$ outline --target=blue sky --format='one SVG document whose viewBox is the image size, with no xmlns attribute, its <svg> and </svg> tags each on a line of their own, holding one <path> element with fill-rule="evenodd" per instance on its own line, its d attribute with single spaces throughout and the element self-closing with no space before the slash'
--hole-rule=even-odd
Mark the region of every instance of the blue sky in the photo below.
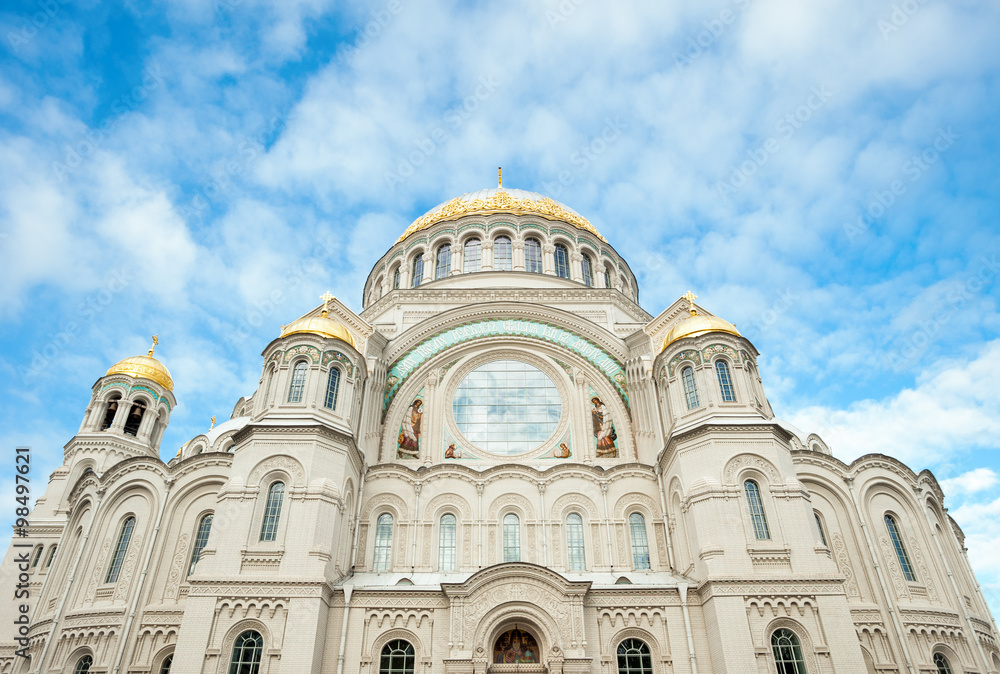
<svg viewBox="0 0 1000 674">
<path fill-rule="evenodd" d="M 1000 6 L 986 1 L 736 0 L 679 3 L 552 0 L 495 3 L 290 1 L 273 5 L 247 0 L 109 3 L 47 1 L 5 3 L 0 23 L 0 445 L 34 447 L 34 483 L 41 488 L 79 424 L 95 379 L 120 358 L 146 352 L 151 333 L 160 335 L 158 354 L 174 373 L 178 403 L 163 443 L 164 458 L 255 389 L 262 350 L 284 324 L 313 307 L 327 288 L 359 312 L 362 285 L 372 264 L 415 217 L 456 194 L 494 185 L 496 165 L 504 166 L 505 184 L 552 195 L 588 217 L 630 262 L 640 282 L 642 306 L 655 315 L 690 287 L 707 309 L 736 323 L 761 351 L 762 374 L 775 412 L 807 432 L 819 432 L 845 462 L 872 451 L 898 456 L 916 470 L 931 468 L 942 482 L 993 611 L 1000 614 L 1000 410 L 995 385 L 1000 366 L 1000 275 L 998 86 Z M 10 481 L 0 477 L 5 502 L 12 502 Z"/>
</svg>

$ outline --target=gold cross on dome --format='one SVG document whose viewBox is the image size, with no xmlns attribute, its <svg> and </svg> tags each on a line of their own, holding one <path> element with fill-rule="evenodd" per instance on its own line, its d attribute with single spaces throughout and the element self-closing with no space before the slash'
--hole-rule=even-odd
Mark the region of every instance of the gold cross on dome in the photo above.
<svg viewBox="0 0 1000 674">
<path fill-rule="evenodd" d="M 498 189 L 502 189 L 502 167 L 498 167 Z"/>
<path fill-rule="evenodd" d="M 694 294 L 689 289 L 686 294 L 681 297 L 686 300 L 687 300 L 689 305 L 689 309 L 692 315 L 696 315 L 696 310 L 694 306 L 694 301 L 698 296 Z"/>
<path fill-rule="evenodd" d="M 213 428 L 216 422 L 216 417 L 214 414 L 211 418 L 211 423 L 210 430 Z"/>
<path fill-rule="evenodd" d="M 328 290 L 319 298 L 324 302 L 323 313 L 324 317 L 328 312 L 328 304 L 334 297 Z"/>
<path fill-rule="evenodd" d="M 155 348 L 158 344 L 158 335 L 152 335 L 152 345 L 148 352 L 148 356 L 151 357 L 153 356 Z"/>
</svg>

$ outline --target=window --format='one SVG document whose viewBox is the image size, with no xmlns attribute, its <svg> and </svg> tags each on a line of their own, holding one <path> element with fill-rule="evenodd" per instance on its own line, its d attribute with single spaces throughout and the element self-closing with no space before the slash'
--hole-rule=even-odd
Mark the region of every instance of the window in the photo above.
<svg viewBox="0 0 1000 674">
<path fill-rule="evenodd" d="M 633 565 L 635 569 L 650 569 L 650 557 L 644 517 L 639 513 L 632 513 L 629 518 L 633 557 Z"/>
<path fill-rule="evenodd" d="M 294 365 L 288 398 L 288 403 L 298 403 L 302 401 L 305 380 L 308 366 L 306 361 L 299 361 Z"/>
<path fill-rule="evenodd" d="M 240 634 L 235 640 L 228 674 L 258 674 L 259 670 L 263 647 L 263 638 L 259 633 L 253 630 L 249 630 Z"/>
<path fill-rule="evenodd" d="M 169 654 L 163 661 L 159 670 L 159 674 L 169 674 L 172 664 L 173 654 Z"/>
<path fill-rule="evenodd" d="M 393 518 L 391 514 L 387 513 L 383 513 L 377 518 L 374 557 L 373 570 L 377 572 L 387 571 L 391 570 L 391 554 L 392 540 Z"/>
<path fill-rule="evenodd" d="M 265 408 L 268 401 L 272 383 L 275 370 L 274 368 L 270 368 L 268 374 L 267 383 L 266 387 L 264 391 L 264 397 L 263 402 Z"/>
<path fill-rule="evenodd" d="M 451 248 L 450 244 L 443 244 L 438 248 L 437 253 L 435 273 L 435 279 L 441 279 L 445 278 L 450 274 L 451 266 Z"/>
<path fill-rule="evenodd" d="M 653 674 L 652 661 L 648 644 L 638 639 L 630 638 L 622 641 L 617 647 L 618 674 Z"/>
<path fill-rule="evenodd" d="M 787 629 L 778 629 L 772 635 L 771 640 L 772 650 L 778 674 L 806 674 L 805 664 L 803 659 L 799 640 L 795 633 Z"/>
<path fill-rule="evenodd" d="M 45 567 L 46 569 L 51 567 L 56 555 L 57 550 L 57 546 L 53 545 L 50 551 Z"/>
<path fill-rule="evenodd" d="M 500 271 L 511 271 L 512 267 L 512 247 L 511 240 L 505 236 L 498 236 L 494 242 L 494 269 Z"/>
<path fill-rule="evenodd" d="M 412 266 L 411 287 L 414 288 L 418 287 L 422 281 L 424 271 L 423 270 L 424 265 L 423 254 L 421 253 L 416 256 L 413 261 Z"/>
<path fill-rule="evenodd" d="M 817 527 L 820 537 L 821 541 L 824 546 L 829 547 L 825 536 L 825 533 L 820 515 L 819 515 L 818 511 L 814 511 L 814 515 Z"/>
<path fill-rule="evenodd" d="M 519 519 L 516 514 L 511 513 L 506 515 L 503 520 L 503 562 L 515 562 L 520 561 L 520 552 Z"/>
<path fill-rule="evenodd" d="M 132 436 L 136 436 L 142 421 L 145 409 L 145 404 L 141 401 L 136 401 L 133 405 L 126 419 L 124 426 L 124 433 Z"/>
<path fill-rule="evenodd" d="M 758 484 L 752 480 L 746 480 L 744 486 L 755 537 L 758 540 L 769 540 L 770 536 L 761 498 Z"/>
<path fill-rule="evenodd" d="M 525 261 L 526 271 L 533 273 L 542 273 L 543 270 L 541 244 L 537 239 L 530 238 L 525 241 Z"/>
<path fill-rule="evenodd" d="M 326 409 L 335 410 L 336 406 L 339 388 L 339 380 L 340 376 L 338 368 L 331 367 L 329 371 L 328 380 L 324 405 Z"/>
<path fill-rule="evenodd" d="M 456 517 L 452 514 L 446 514 L 441 517 L 439 532 L 439 571 L 451 571 L 455 570 L 456 558 L 456 528 L 457 530 Z"/>
<path fill-rule="evenodd" d="M 44 546 L 38 545 L 34 551 L 31 564 L 31 570 L 37 567 L 41 559 L 44 550 Z"/>
<path fill-rule="evenodd" d="M 696 387 L 693 371 L 692 367 L 684 367 L 681 372 L 684 394 L 688 411 L 697 408 L 700 404 Z"/>
<path fill-rule="evenodd" d="M 398 264 L 394 269 L 393 274 L 392 289 L 394 290 L 399 289 L 401 280 L 401 268 Z"/>
<path fill-rule="evenodd" d="M 398 639 L 389 642 L 382 648 L 379 666 L 379 674 L 413 674 L 415 665 L 415 654 L 413 646 L 409 642 Z"/>
<path fill-rule="evenodd" d="M 101 425 L 101 431 L 108 429 L 112 425 L 119 406 L 119 398 L 116 397 L 110 400 L 107 407 L 104 418 Z"/>
<path fill-rule="evenodd" d="M 604 277 L 605 287 L 610 289 L 614 287 L 613 286 L 611 272 L 610 267 L 604 267 Z"/>
<path fill-rule="evenodd" d="M 477 238 L 473 238 L 466 241 L 464 245 L 464 259 L 463 266 L 465 272 L 478 272 L 481 268 L 481 263 L 482 249 L 481 240 Z"/>
<path fill-rule="evenodd" d="M 285 486 L 281 481 L 272 483 L 269 489 L 261 528 L 260 539 L 261 542 L 271 542 L 275 541 L 282 507 L 284 491 Z"/>
<path fill-rule="evenodd" d="M 593 279 L 592 262 L 590 256 L 584 253 L 581 260 L 581 265 L 583 281 L 587 286 L 592 287 L 593 285 Z"/>
<path fill-rule="evenodd" d="M 91 655 L 85 655 L 79 659 L 73 671 L 73 674 L 88 674 L 93 663 L 93 659 Z"/>
<path fill-rule="evenodd" d="M 581 516 L 576 513 L 572 513 L 567 516 L 566 525 L 568 564 L 570 570 L 585 570 L 585 552 L 583 532 L 583 521 Z"/>
<path fill-rule="evenodd" d="M 884 520 L 894 547 L 901 569 L 907 581 L 915 582 L 916 580 L 898 525 L 894 517 L 890 514 L 886 514 Z"/>
<path fill-rule="evenodd" d="M 729 367 L 726 361 L 720 359 L 715 362 L 715 368 L 719 384 L 721 394 L 723 402 L 737 402 L 732 384 Z"/>
<path fill-rule="evenodd" d="M 116 583 L 127 552 L 130 540 L 135 524 L 135 517 L 128 517 L 123 523 L 120 532 L 114 554 L 106 576 L 105 583 Z"/>
<path fill-rule="evenodd" d="M 570 277 L 569 256 L 567 248 L 562 244 L 556 244 L 554 253 L 555 259 L 555 267 L 557 276 L 568 280 Z"/>
<path fill-rule="evenodd" d="M 202 517 L 197 530 L 192 554 L 189 566 L 188 575 L 193 573 L 203 550 L 206 547 L 210 532 L 214 514 L 210 513 Z"/>
<path fill-rule="evenodd" d="M 937 669 L 937 674 L 952 674 L 952 669 L 950 668 L 950 664 L 947 658 L 941 653 L 936 653 L 933 658 L 933 662 Z"/>
</svg>

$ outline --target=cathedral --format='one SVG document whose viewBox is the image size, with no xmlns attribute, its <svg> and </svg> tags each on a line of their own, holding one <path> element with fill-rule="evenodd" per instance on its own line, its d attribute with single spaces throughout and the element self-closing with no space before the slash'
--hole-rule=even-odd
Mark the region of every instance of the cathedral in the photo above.
<svg viewBox="0 0 1000 674">
<path fill-rule="evenodd" d="M 7 599 L 26 590 L 30 600 L 15 600 L 0 628 L 0 674 L 709 674 L 984 674 L 1000 672 L 998 633 L 937 480 L 892 458 L 892 446 L 845 465 L 823 443 L 774 417 L 750 340 L 687 292 L 656 317 L 639 306 L 639 287 L 627 262 L 587 219 L 567 206 L 533 192 L 498 187 L 457 196 L 416 219 L 372 267 L 358 313 L 327 293 L 313 311 L 278 328 L 263 349 L 258 386 L 234 404 L 232 416 L 190 440 L 165 464 L 160 445 L 175 405 L 167 342 L 99 372 L 77 433 L 4 559 L 0 583 Z"/>
</svg>

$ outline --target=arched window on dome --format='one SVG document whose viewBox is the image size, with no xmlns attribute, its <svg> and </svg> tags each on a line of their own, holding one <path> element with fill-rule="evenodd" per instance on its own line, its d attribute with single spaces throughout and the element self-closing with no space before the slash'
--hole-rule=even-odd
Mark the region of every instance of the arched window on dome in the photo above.
<svg viewBox="0 0 1000 674">
<path fill-rule="evenodd" d="M 50 550 L 45 567 L 46 569 L 50 568 L 56 556 L 58 545 L 53 545 Z"/>
<path fill-rule="evenodd" d="M 146 408 L 145 403 L 141 400 L 136 400 L 133 404 L 129 412 L 123 429 L 124 433 L 132 436 L 136 436 L 140 427 Z"/>
<path fill-rule="evenodd" d="M 583 254 L 581 260 L 581 266 L 583 282 L 589 287 L 593 287 L 593 269 L 591 257 L 587 254 Z"/>
<path fill-rule="evenodd" d="M 761 497 L 759 485 L 754 480 L 746 480 L 744 484 L 745 494 L 747 502 L 755 537 L 758 540 L 770 540 L 770 535 Z"/>
<path fill-rule="evenodd" d="M 419 253 L 414 259 L 412 264 L 411 287 L 414 288 L 418 287 L 422 282 L 424 271 L 424 263 L 423 254 Z"/>
<path fill-rule="evenodd" d="M 440 520 L 439 535 L 439 571 L 454 571 L 456 564 L 456 553 L 457 543 L 456 539 L 457 523 L 455 515 L 449 513 L 443 515 Z"/>
<path fill-rule="evenodd" d="M 228 674 L 259 674 L 263 649 L 263 639 L 260 633 L 254 630 L 247 630 L 239 635 L 234 643 Z"/>
<path fill-rule="evenodd" d="M 111 427 L 114 421 L 118 408 L 121 403 L 120 396 L 114 395 L 109 401 L 107 405 L 100 429 L 103 431 Z"/>
<path fill-rule="evenodd" d="M 512 271 L 512 244 L 510 238 L 506 236 L 498 236 L 494 241 L 494 261 L 493 268 L 498 271 Z"/>
<path fill-rule="evenodd" d="M 720 359 L 715 362 L 715 366 L 721 397 L 723 402 L 736 402 L 736 399 L 728 364 L 725 360 Z"/>
<path fill-rule="evenodd" d="M 822 545 L 828 547 L 828 545 L 821 517 L 818 511 L 814 511 L 814 516 L 820 538 Z"/>
<path fill-rule="evenodd" d="M 949 662 L 946 656 L 939 652 L 934 654 L 933 661 L 936 668 L 936 674 L 952 674 L 952 670 Z"/>
<path fill-rule="evenodd" d="M 681 375 L 685 399 L 688 411 L 694 409 L 700 406 L 693 370 L 690 366 L 682 368 Z"/>
<path fill-rule="evenodd" d="M 612 289 L 613 287 L 613 280 L 611 268 L 608 266 L 604 266 L 604 276 L 605 288 Z"/>
<path fill-rule="evenodd" d="M 450 274 L 451 268 L 451 248 L 450 244 L 446 243 L 437 248 L 435 275 L 435 279 L 441 279 L 445 278 Z"/>
<path fill-rule="evenodd" d="M 525 242 L 525 268 L 527 272 L 536 273 L 542 273 L 543 269 L 542 258 L 542 251 L 541 244 L 538 239 L 532 238 L 528 238 Z"/>
<path fill-rule="evenodd" d="M 899 564 L 903 574 L 907 581 L 915 582 L 916 578 L 907 552 L 899 526 L 895 518 L 890 514 L 885 514 L 884 520 L 894 548 L 896 553 Z"/>
<path fill-rule="evenodd" d="M 36 568 L 40 562 L 44 549 L 44 545 L 38 545 L 35 549 L 32 556 L 31 567 L 32 570 Z"/>
<path fill-rule="evenodd" d="M 776 667 L 777 674 L 807 674 L 798 636 L 790 630 L 782 628 L 772 633 L 771 640 L 772 651 Z"/>
<path fill-rule="evenodd" d="M 481 268 L 482 250 L 482 241 L 478 238 L 470 238 L 464 243 L 463 266 L 465 273 L 479 272 Z"/>
<path fill-rule="evenodd" d="M 130 516 L 123 522 L 112 559 L 105 578 L 105 583 L 109 584 L 117 582 L 121 568 L 125 558 L 136 521 L 135 517 Z"/>
<path fill-rule="evenodd" d="M 73 670 L 73 674 L 89 674 L 91 668 L 93 664 L 93 657 L 89 654 L 81 657 L 77 662 Z"/>
<path fill-rule="evenodd" d="M 269 400 L 275 371 L 276 367 L 269 367 L 267 377 L 266 386 L 264 390 L 263 403 L 265 409 Z"/>
<path fill-rule="evenodd" d="M 283 482 L 278 481 L 271 484 L 268 490 L 268 494 L 264 512 L 259 540 L 262 542 L 275 542 L 283 503 L 285 487 Z"/>
<path fill-rule="evenodd" d="M 172 666 L 173 655 L 172 653 L 163 660 L 159 669 L 159 674 L 169 674 Z"/>
<path fill-rule="evenodd" d="M 335 410 L 339 391 L 339 383 L 340 375 L 339 370 L 335 367 L 330 367 L 328 377 L 326 393 L 324 403 L 325 409 Z"/>
<path fill-rule="evenodd" d="M 569 255 L 568 250 L 565 245 L 556 243 L 554 253 L 556 275 L 561 278 L 569 279 L 571 275 L 570 274 Z"/>
<path fill-rule="evenodd" d="M 291 382 L 289 388 L 288 403 L 298 403 L 302 401 L 308 365 L 305 360 L 300 360 L 293 367 Z"/>
<path fill-rule="evenodd" d="M 188 576 L 193 573 L 200 559 L 202 552 L 206 546 L 210 533 L 214 514 L 210 513 L 203 516 L 200 521 L 196 533 L 192 554 L 189 565 Z"/>
<path fill-rule="evenodd" d="M 401 265 L 397 265 L 394 269 L 392 273 L 392 289 L 396 290 L 400 288 L 401 276 Z"/>
<path fill-rule="evenodd" d="M 650 556 L 644 516 L 636 511 L 630 515 L 629 520 L 633 558 L 633 567 L 638 570 L 647 569 L 651 569 Z"/>
<path fill-rule="evenodd" d="M 415 662 L 415 652 L 413 646 L 407 641 L 400 639 L 395 639 L 385 644 L 380 653 L 379 674 L 414 674 Z"/>
<path fill-rule="evenodd" d="M 520 561 L 520 532 L 519 519 L 517 515 L 509 512 L 503 519 L 503 562 L 516 562 Z"/>
<path fill-rule="evenodd" d="M 373 570 L 377 572 L 386 572 L 391 570 L 391 558 L 393 519 L 392 515 L 388 513 L 383 513 L 377 518 L 373 566 Z"/>
<path fill-rule="evenodd" d="M 570 513 L 566 519 L 567 554 L 569 570 L 580 571 L 585 570 L 586 566 L 585 561 L 585 553 L 583 527 L 583 521 L 581 516 L 577 513 Z"/>
<path fill-rule="evenodd" d="M 617 648 L 617 656 L 618 674 L 653 674 L 651 653 L 647 644 L 641 640 L 633 638 L 628 638 L 620 642 Z"/>
</svg>

